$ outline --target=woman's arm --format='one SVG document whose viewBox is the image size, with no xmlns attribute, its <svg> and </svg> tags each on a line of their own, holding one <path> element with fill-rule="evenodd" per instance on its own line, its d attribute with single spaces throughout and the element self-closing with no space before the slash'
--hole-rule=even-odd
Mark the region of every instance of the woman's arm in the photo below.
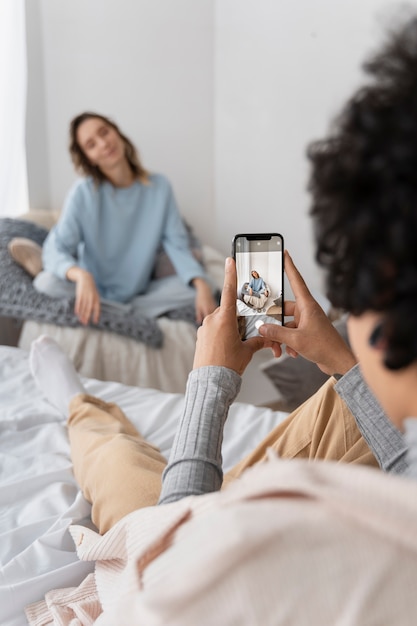
<svg viewBox="0 0 417 626">
<path fill-rule="evenodd" d="M 191 284 L 196 290 L 196 322 L 201 323 L 205 316 L 213 312 L 216 307 L 216 303 L 205 270 L 201 265 L 194 257 L 190 249 L 188 234 L 178 209 L 174 195 L 170 183 L 163 177 L 159 177 L 160 183 L 167 185 L 166 194 L 166 216 L 165 227 L 162 240 L 163 245 L 174 266 L 177 273 L 185 284 Z"/>
<path fill-rule="evenodd" d="M 44 268 L 60 278 L 76 283 L 76 297 L 74 312 L 83 324 L 88 324 L 90 320 L 97 324 L 100 313 L 100 297 L 93 276 L 88 271 L 78 266 L 78 247 L 83 242 L 82 227 L 82 217 L 87 208 L 86 203 L 88 199 L 86 181 L 80 181 L 72 188 L 67 197 L 62 215 L 57 224 L 50 232 L 43 246 L 43 258 Z"/>
<path fill-rule="evenodd" d="M 179 212 L 172 188 L 169 182 L 165 177 L 158 175 L 158 184 L 162 187 L 165 206 L 163 207 L 165 214 L 165 221 L 164 230 L 162 234 L 162 244 L 165 250 L 173 264 L 177 273 L 185 284 L 190 284 L 193 279 L 199 277 L 206 280 L 207 276 L 202 266 L 193 256 L 189 245 L 189 237 L 182 218 Z"/>
<path fill-rule="evenodd" d="M 191 282 L 196 291 L 195 307 L 196 309 L 196 319 L 197 323 L 201 323 L 207 315 L 213 312 L 216 306 L 211 287 L 205 279 L 199 277 L 192 280 Z"/>
<path fill-rule="evenodd" d="M 67 196 L 61 216 L 56 225 L 52 228 L 43 245 L 43 263 L 44 269 L 52 273 L 62 279 L 66 279 L 68 268 L 78 265 L 78 248 L 82 240 L 82 231 L 79 216 L 82 215 L 82 193 L 78 182 L 70 191 Z"/>
<path fill-rule="evenodd" d="M 82 324 L 86 325 L 91 321 L 97 323 L 100 316 L 100 296 L 93 277 L 91 273 L 77 266 L 73 266 L 67 270 L 66 278 L 76 284 L 76 293 L 74 311 Z"/>
</svg>

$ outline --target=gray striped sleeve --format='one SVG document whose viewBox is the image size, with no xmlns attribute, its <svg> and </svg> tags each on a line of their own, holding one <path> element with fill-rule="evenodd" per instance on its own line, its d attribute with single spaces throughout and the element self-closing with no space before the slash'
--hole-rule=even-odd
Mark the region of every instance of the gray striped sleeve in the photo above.
<svg viewBox="0 0 417 626">
<path fill-rule="evenodd" d="M 407 418 L 404 422 L 405 431 L 405 435 L 408 446 L 407 460 L 409 464 L 406 474 L 409 478 L 417 479 L 417 418 Z"/>
<path fill-rule="evenodd" d="M 407 447 L 404 436 L 393 424 L 386 415 L 363 379 L 358 364 L 336 383 L 335 389 L 348 406 L 355 418 L 358 428 L 374 454 L 380 466 L 384 471 L 401 474 L 407 471 L 408 463 L 406 459 Z"/>
<path fill-rule="evenodd" d="M 199 495 L 220 489 L 223 478 L 221 450 L 224 426 L 229 408 L 240 389 L 242 379 L 235 371 L 222 367 L 208 366 L 199 368 L 191 372 L 188 379 L 183 416 L 179 424 L 167 467 L 163 474 L 162 489 L 158 505 L 173 502 L 189 495 Z"/>
</svg>

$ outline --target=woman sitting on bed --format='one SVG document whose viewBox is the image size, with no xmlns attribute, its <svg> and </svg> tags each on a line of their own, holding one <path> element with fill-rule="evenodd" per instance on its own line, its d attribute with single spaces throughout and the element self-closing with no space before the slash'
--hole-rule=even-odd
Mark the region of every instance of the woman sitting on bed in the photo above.
<svg viewBox="0 0 417 626">
<path fill-rule="evenodd" d="M 252 270 L 251 274 L 251 278 L 249 284 L 249 295 L 259 297 L 267 292 L 267 287 L 265 282 L 256 270 Z"/>
<path fill-rule="evenodd" d="M 75 168 L 85 176 L 74 184 L 67 197 L 62 216 L 45 241 L 43 248 L 44 271 L 37 276 L 34 283 L 36 289 L 53 297 L 75 297 L 75 314 L 83 324 L 98 323 L 101 306 L 117 306 L 123 313 L 128 305 L 150 317 L 156 317 L 178 307 L 195 302 L 196 320 L 200 323 L 216 306 L 207 277 L 202 267 L 190 251 L 187 232 L 178 210 L 170 183 L 161 174 L 149 174 L 143 167 L 132 143 L 111 120 L 99 114 L 86 112 L 75 117 L 70 124 L 70 152 Z M 155 281 L 151 280 L 157 252 L 161 243 L 178 274 Z"/>
</svg>

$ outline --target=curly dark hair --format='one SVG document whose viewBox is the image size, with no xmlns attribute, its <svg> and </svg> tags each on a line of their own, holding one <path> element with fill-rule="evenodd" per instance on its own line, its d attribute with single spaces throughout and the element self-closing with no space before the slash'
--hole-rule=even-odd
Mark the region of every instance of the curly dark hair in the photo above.
<svg viewBox="0 0 417 626">
<path fill-rule="evenodd" d="M 69 150 L 74 165 L 77 171 L 83 175 L 92 177 L 97 185 L 108 179 L 99 168 L 91 163 L 78 143 L 77 133 L 78 129 L 83 122 L 90 119 L 95 118 L 102 120 L 105 124 L 113 128 L 119 135 L 124 142 L 126 157 L 132 172 L 137 179 L 145 184 L 149 182 L 149 174 L 146 169 L 142 166 L 138 153 L 135 147 L 128 137 L 122 133 L 117 125 L 109 118 L 101 114 L 87 111 L 80 114 L 71 120 L 69 130 Z"/>
<path fill-rule="evenodd" d="M 366 311 L 383 311 L 382 333 L 386 344 L 385 365 L 391 369 L 399 369 L 417 360 L 417 332 L 416 323 L 417 301 L 417 16 L 391 33 L 383 47 L 364 64 L 365 71 L 371 78 L 368 84 L 359 89 L 347 103 L 331 129 L 328 138 L 310 144 L 307 153 L 312 165 L 309 187 L 312 195 L 311 213 L 316 237 L 316 260 L 326 271 L 328 297 L 334 306 L 358 315 Z"/>
</svg>

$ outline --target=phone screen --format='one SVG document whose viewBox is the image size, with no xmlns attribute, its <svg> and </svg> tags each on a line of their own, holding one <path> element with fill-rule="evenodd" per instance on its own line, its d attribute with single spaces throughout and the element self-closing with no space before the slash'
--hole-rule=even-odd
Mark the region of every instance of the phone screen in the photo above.
<svg viewBox="0 0 417 626">
<path fill-rule="evenodd" d="M 284 246 L 283 237 L 277 233 L 267 233 L 265 234 L 240 234 L 235 236 L 233 242 L 233 255 L 236 261 L 237 275 L 237 313 L 239 320 L 239 326 L 242 337 L 246 338 L 258 335 L 258 327 L 261 323 L 268 323 L 283 324 L 283 254 Z"/>
</svg>

